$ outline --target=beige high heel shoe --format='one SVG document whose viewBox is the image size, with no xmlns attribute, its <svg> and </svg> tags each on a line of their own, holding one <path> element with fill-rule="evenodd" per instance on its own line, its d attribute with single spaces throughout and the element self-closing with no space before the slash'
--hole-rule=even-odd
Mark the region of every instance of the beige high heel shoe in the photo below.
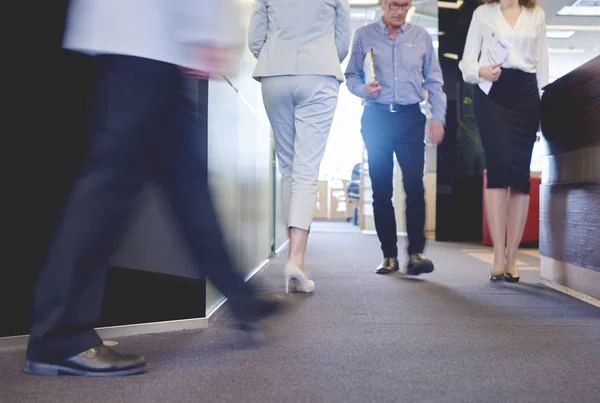
<svg viewBox="0 0 600 403">
<path fill-rule="evenodd" d="M 284 270 L 286 286 L 286 294 L 289 293 L 290 285 L 291 281 L 293 283 L 292 286 L 299 292 L 309 293 L 313 291 L 315 287 L 315 282 L 309 279 L 301 270 L 297 265 L 290 261 L 286 265 Z"/>
</svg>

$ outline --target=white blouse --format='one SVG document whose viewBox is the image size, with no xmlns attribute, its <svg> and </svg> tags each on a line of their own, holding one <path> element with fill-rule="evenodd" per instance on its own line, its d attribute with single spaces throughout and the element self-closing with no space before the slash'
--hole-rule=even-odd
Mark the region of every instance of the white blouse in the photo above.
<svg viewBox="0 0 600 403">
<path fill-rule="evenodd" d="M 543 9 L 538 6 L 531 8 L 523 8 L 521 13 L 516 22 L 514 27 L 511 27 L 504 17 L 499 3 L 480 5 L 474 12 L 468 33 L 462 59 L 459 63 L 459 67 L 462 72 L 464 81 L 481 86 L 485 79 L 479 77 L 479 67 L 492 64 L 486 57 L 491 36 L 495 33 L 509 45 L 509 53 L 501 67 L 517 69 L 530 73 L 536 73 L 538 86 L 541 94 L 541 88 L 548 83 L 549 75 L 548 48 L 546 34 L 546 18 Z"/>
</svg>

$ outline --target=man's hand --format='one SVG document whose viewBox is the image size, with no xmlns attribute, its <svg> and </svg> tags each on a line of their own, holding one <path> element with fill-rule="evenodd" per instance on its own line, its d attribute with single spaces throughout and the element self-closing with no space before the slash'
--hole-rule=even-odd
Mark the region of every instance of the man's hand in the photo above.
<svg viewBox="0 0 600 403">
<path fill-rule="evenodd" d="M 181 67 L 181 70 L 190 76 L 201 79 L 207 79 L 213 77 L 218 77 L 226 75 L 234 75 L 237 71 L 239 65 L 240 53 L 238 47 L 226 47 L 207 45 L 195 45 L 192 49 L 192 59 L 191 63 L 194 67 Z"/>
<path fill-rule="evenodd" d="M 479 68 L 479 77 L 485 78 L 487 80 L 491 82 L 496 82 L 502 73 L 501 64 L 502 63 L 494 65 L 483 66 Z"/>
<path fill-rule="evenodd" d="M 431 121 L 427 128 L 427 136 L 433 144 L 437 145 L 441 143 L 444 137 L 445 131 L 443 125 L 439 122 L 435 121 Z"/>
<path fill-rule="evenodd" d="M 365 94 L 367 97 L 375 99 L 379 97 L 381 93 L 382 88 L 380 84 L 376 81 L 374 81 L 364 86 L 366 87 L 364 89 Z"/>
</svg>

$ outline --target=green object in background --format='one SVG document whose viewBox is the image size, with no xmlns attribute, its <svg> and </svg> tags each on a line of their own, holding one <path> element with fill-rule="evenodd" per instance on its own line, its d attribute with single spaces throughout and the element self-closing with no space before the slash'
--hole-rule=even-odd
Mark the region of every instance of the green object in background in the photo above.
<svg viewBox="0 0 600 403">
<path fill-rule="evenodd" d="M 482 148 L 479 136 L 470 127 L 476 124 L 474 116 L 470 114 L 464 116 L 464 121 L 459 119 L 459 125 L 463 131 L 469 135 L 469 136 L 477 146 L 480 151 Z M 472 105 L 472 99 L 469 97 L 465 97 L 463 100 L 463 104 L 468 105 Z"/>
</svg>

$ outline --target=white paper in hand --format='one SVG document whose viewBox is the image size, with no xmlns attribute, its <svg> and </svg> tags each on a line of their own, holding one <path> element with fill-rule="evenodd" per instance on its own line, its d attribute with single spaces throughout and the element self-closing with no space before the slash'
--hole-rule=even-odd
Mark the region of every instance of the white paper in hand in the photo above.
<svg viewBox="0 0 600 403">
<path fill-rule="evenodd" d="M 500 64 L 504 62 L 508 56 L 510 49 L 510 45 L 503 40 L 502 38 L 492 31 L 489 38 L 489 41 L 486 48 L 485 57 L 487 64 L 492 65 Z M 485 80 L 481 83 L 480 87 L 484 93 L 488 94 L 491 88 L 493 83 L 489 81 Z"/>
<path fill-rule="evenodd" d="M 487 48 L 487 55 L 488 61 L 492 64 L 498 64 L 504 62 L 508 56 L 510 48 L 509 44 L 507 43 L 494 32 L 492 31 L 490 35 L 490 41 Z"/>
<path fill-rule="evenodd" d="M 365 84 L 368 84 L 372 82 L 376 81 L 375 65 L 374 63 L 373 50 L 371 49 L 366 53 L 363 65 L 363 70 L 365 77 Z"/>
</svg>

